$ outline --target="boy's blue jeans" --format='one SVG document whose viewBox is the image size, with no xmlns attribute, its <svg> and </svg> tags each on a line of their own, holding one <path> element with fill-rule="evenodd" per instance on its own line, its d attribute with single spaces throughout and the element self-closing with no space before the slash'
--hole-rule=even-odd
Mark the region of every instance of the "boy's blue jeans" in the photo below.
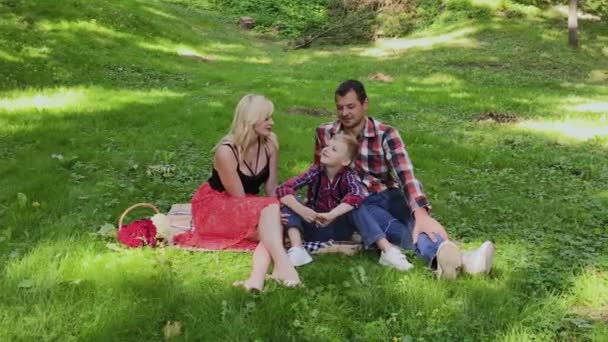
<svg viewBox="0 0 608 342">
<path fill-rule="evenodd" d="M 292 210 L 287 207 L 282 207 L 281 212 L 289 215 L 288 218 L 287 229 L 292 228 L 296 228 L 301 232 L 303 240 L 309 242 L 317 241 L 324 242 L 331 240 L 340 241 L 350 241 L 355 230 L 352 219 L 352 215 L 357 209 L 354 210 L 335 219 L 335 221 L 324 227 L 318 225 L 314 223 L 308 223 Z"/>
<path fill-rule="evenodd" d="M 437 235 L 437 242 L 433 242 L 427 234 L 419 234 L 417 244 L 413 245 L 412 232 L 414 228 L 415 221 L 403 194 L 400 189 L 390 189 L 382 192 L 370 194 L 363 203 L 357 210 L 352 211 L 351 219 L 356 227 L 360 232 L 366 247 L 368 248 L 381 238 L 385 238 L 390 242 L 403 248 L 415 251 L 429 266 L 433 267 L 433 262 L 439 246 L 445 240 Z"/>
</svg>

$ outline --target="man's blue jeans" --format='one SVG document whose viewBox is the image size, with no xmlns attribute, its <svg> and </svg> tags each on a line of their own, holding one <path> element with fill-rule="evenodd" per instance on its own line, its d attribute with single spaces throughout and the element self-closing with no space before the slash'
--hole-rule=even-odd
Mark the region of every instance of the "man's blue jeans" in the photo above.
<svg viewBox="0 0 608 342">
<path fill-rule="evenodd" d="M 366 247 L 368 248 L 381 238 L 385 238 L 390 242 L 403 248 L 415 251 L 429 266 L 433 267 L 433 262 L 439 246 L 444 241 L 440 236 L 436 236 L 438 242 L 434 242 L 424 233 L 419 235 L 416 245 L 413 244 L 412 233 L 414 227 L 415 221 L 403 194 L 400 189 L 390 189 L 382 192 L 370 194 L 363 203 L 357 210 L 352 212 L 352 220 L 360 232 Z"/>
</svg>

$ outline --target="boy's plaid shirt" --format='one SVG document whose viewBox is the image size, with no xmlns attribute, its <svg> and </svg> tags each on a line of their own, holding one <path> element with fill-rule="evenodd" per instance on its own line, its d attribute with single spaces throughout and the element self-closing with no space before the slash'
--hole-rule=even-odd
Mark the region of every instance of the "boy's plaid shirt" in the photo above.
<svg viewBox="0 0 608 342">
<path fill-rule="evenodd" d="M 356 168 L 364 184 L 370 193 L 380 192 L 392 188 L 397 188 L 401 185 L 412 212 L 417 209 L 423 207 L 430 211 L 430 205 L 423 191 L 421 183 L 415 178 L 412 164 L 405 149 L 405 145 L 396 129 L 367 116 L 366 125 L 358 137 L 359 145 L 359 155 L 356 161 Z M 333 135 L 341 131 L 341 125 L 338 120 L 334 122 L 322 125 L 316 129 L 316 139 L 314 163 L 319 164 L 321 150 Z"/>
<path fill-rule="evenodd" d="M 284 182 L 275 191 L 278 199 L 290 194 L 295 195 L 296 191 L 304 186 L 308 186 L 306 206 L 322 213 L 329 212 L 340 204 L 345 203 L 357 208 L 363 201 L 365 196 L 365 192 L 363 187 L 354 171 L 348 167 L 344 168 L 337 173 L 331 182 L 320 165 L 312 165 L 307 171 Z"/>
</svg>

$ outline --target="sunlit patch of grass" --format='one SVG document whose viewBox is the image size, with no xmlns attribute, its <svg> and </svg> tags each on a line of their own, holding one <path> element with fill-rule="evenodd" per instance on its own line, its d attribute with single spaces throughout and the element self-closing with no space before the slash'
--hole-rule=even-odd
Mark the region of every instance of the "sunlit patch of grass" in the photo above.
<svg viewBox="0 0 608 342">
<path fill-rule="evenodd" d="M 608 190 L 601 192 L 598 194 L 596 195 L 600 198 L 607 199 L 608 201 Z"/>
<path fill-rule="evenodd" d="M 47 21 L 43 21 L 38 24 L 42 31 L 51 32 L 61 31 L 77 33 L 78 31 L 95 33 L 113 38 L 129 38 L 131 35 L 118 31 L 117 31 L 93 20 L 87 21 L 82 20 L 74 21 L 69 21 L 65 20 L 59 21 Z"/>
<path fill-rule="evenodd" d="M 136 280 L 143 280 L 163 276 L 163 272 L 157 272 L 158 264 L 154 259 L 150 259 L 150 251 L 141 250 L 119 253 L 93 245 L 79 245 L 79 238 L 69 237 L 60 242 L 55 241 L 43 243 L 29 253 L 10 263 L 4 270 L 5 279 L 16 288 L 31 288 L 35 290 L 50 289 L 65 283 L 77 283 L 89 281 L 102 288 L 114 284 Z"/>
<path fill-rule="evenodd" d="M 6 98 L 0 99 L 0 109 L 9 112 L 15 112 L 34 109 L 39 110 L 55 110 L 68 109 L 84 102 L 86 98 L 82 89 L 67 89 L 63 88 L 51 92 L 41 93 L 31 96 L 25 96 L 14 98 Z"/>
<path fill-rule="evenodd" d="M 144 10 L 155 15 L 157 15 L 163 18 L 170 19 L 178 20 L 179 19 L 175 16 L 167 13 L 156 8 L 145 6 L 141 8 Z"/>
<path fill-rule="evenodd" d="M 604 138 L 608 137 L 608 123 L 606 120 L 600 121 L 579 120 L 571 119 L 572 120 L 554 121 L 524 121 L 517 124 L 518 127 L 524 130 L 532 131 L 547 135 L 559 141 L 566 141 L 570 140 L 579 141 L 583 141 L 596 138 Z"/>
<path fill-rule="evenodd" d="M 21 58 L 9 53 L 5 51 L 0 50 L 0 58 L 1 58 L 9 62 L 21 62 L 22 60 Z"/>
<path fill-rule="evenodd" d="M 595 102 L 582 103 L 577 105 L 572 105 L 569 109 L 573 111 L 582 112 L 596 112 L 604 114 L 604 122 L 606 113 L 608 113 L 608 102 L 601 102 L 597 101 Z"/>
<path fill-rule="evenodd" d="M 444 73 L 434 73 L 424 78 L 419 81 L 420 84 L 429 85 L 437 85 L 442 86 L 449 85 L 455 87 L 460 87 L 463 85 L 463 81 L 456 76 Z"/>
<path fill-rule="evenodd" d="M 466 28 L 457 31 L 446 33 L 440 35 L 420 38 L 410 39 L 403 38 L 395 39 L 380 39 L 375 43 L 375 47 L 362 49 L 353 47 L 352 51 L 358 53 L 362 56 L 379 57 L 385 57 L 405 52 L 411 49 L 431 49 L 442 46 L 470 48 L 475 48 L 480 47 L 476 39 L 469 37 L 477 31 L 473 28 Z"/>
<path fill-rule="evenodd" d="M 570 309 L 570 316 L 565 320 L 566 324 L 575 326 L 583 330 L 590 331 L 591 339 L 595 341 L 604 341 L 608 330 L 608 276 L 605 272 L 598 269 L 589 268 L 585 270 L 577 277 L 571 290 L 566 300 Z"/>
<path fill-rule="evenodd" d="M 16 114 L 28 112 L 60 113 L 70 111 L 77 111 L 82 113 L 116 109 L 135 103 L 146 104 L 152 104 L 160 102 L 168 98 L 177 98 L 185 95 L 164 89 L 155 89 L 143 91 L 137 90 L 125 90 L 109 89 L 92 86 L 94 87 L 53 88 L 42 90 L 34 89 L 5 92 L 0 100 L 0 113 Z M 106 101 L 109 97 L 113 101 Z"/>
<path fill-rule="evenodd" d="M 504 333 L 500 337 L 496 339 L 496 341 L 507 342 L 529 342 L 537 340 L 535 334 L 529 331 L 531 329 L 519 325 L 518 326 L 510 327 L 508 331 Z"/>
<path fill-rule="evenodd" d="M 589 74 L 588 80 L 591 82 L 596 83 L 600 83 L 608 84 L 608 70 L 601 70 L 597 69 L 599 70 L 592 70 Z"/>
<path fill-rule="evenodd" d="M 572 300 L 574 305 L 584 307 L 581 309 L 589 309 L 594 310 L 597 314 L 601 314 L 605 317 L 599 317 L 602 319 L 608 319 L 608 273 L 598 270 L 588 269 L 578 276 L 571 291 L 570 300 Z"/>
</svg>

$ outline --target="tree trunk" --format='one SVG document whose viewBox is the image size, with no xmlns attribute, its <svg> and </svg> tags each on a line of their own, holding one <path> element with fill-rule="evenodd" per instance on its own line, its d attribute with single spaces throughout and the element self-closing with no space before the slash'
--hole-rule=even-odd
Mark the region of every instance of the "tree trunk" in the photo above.
<svg viewBox="0 0 608 342">
<path fill-rule="evenodd" d="M 577 0 L 569 0 L 569 7 L 568 24 L 569 44 L 573 47 L 578 47 L 577 29 L 578 25 L 577 14 Z"/>
</svg>

